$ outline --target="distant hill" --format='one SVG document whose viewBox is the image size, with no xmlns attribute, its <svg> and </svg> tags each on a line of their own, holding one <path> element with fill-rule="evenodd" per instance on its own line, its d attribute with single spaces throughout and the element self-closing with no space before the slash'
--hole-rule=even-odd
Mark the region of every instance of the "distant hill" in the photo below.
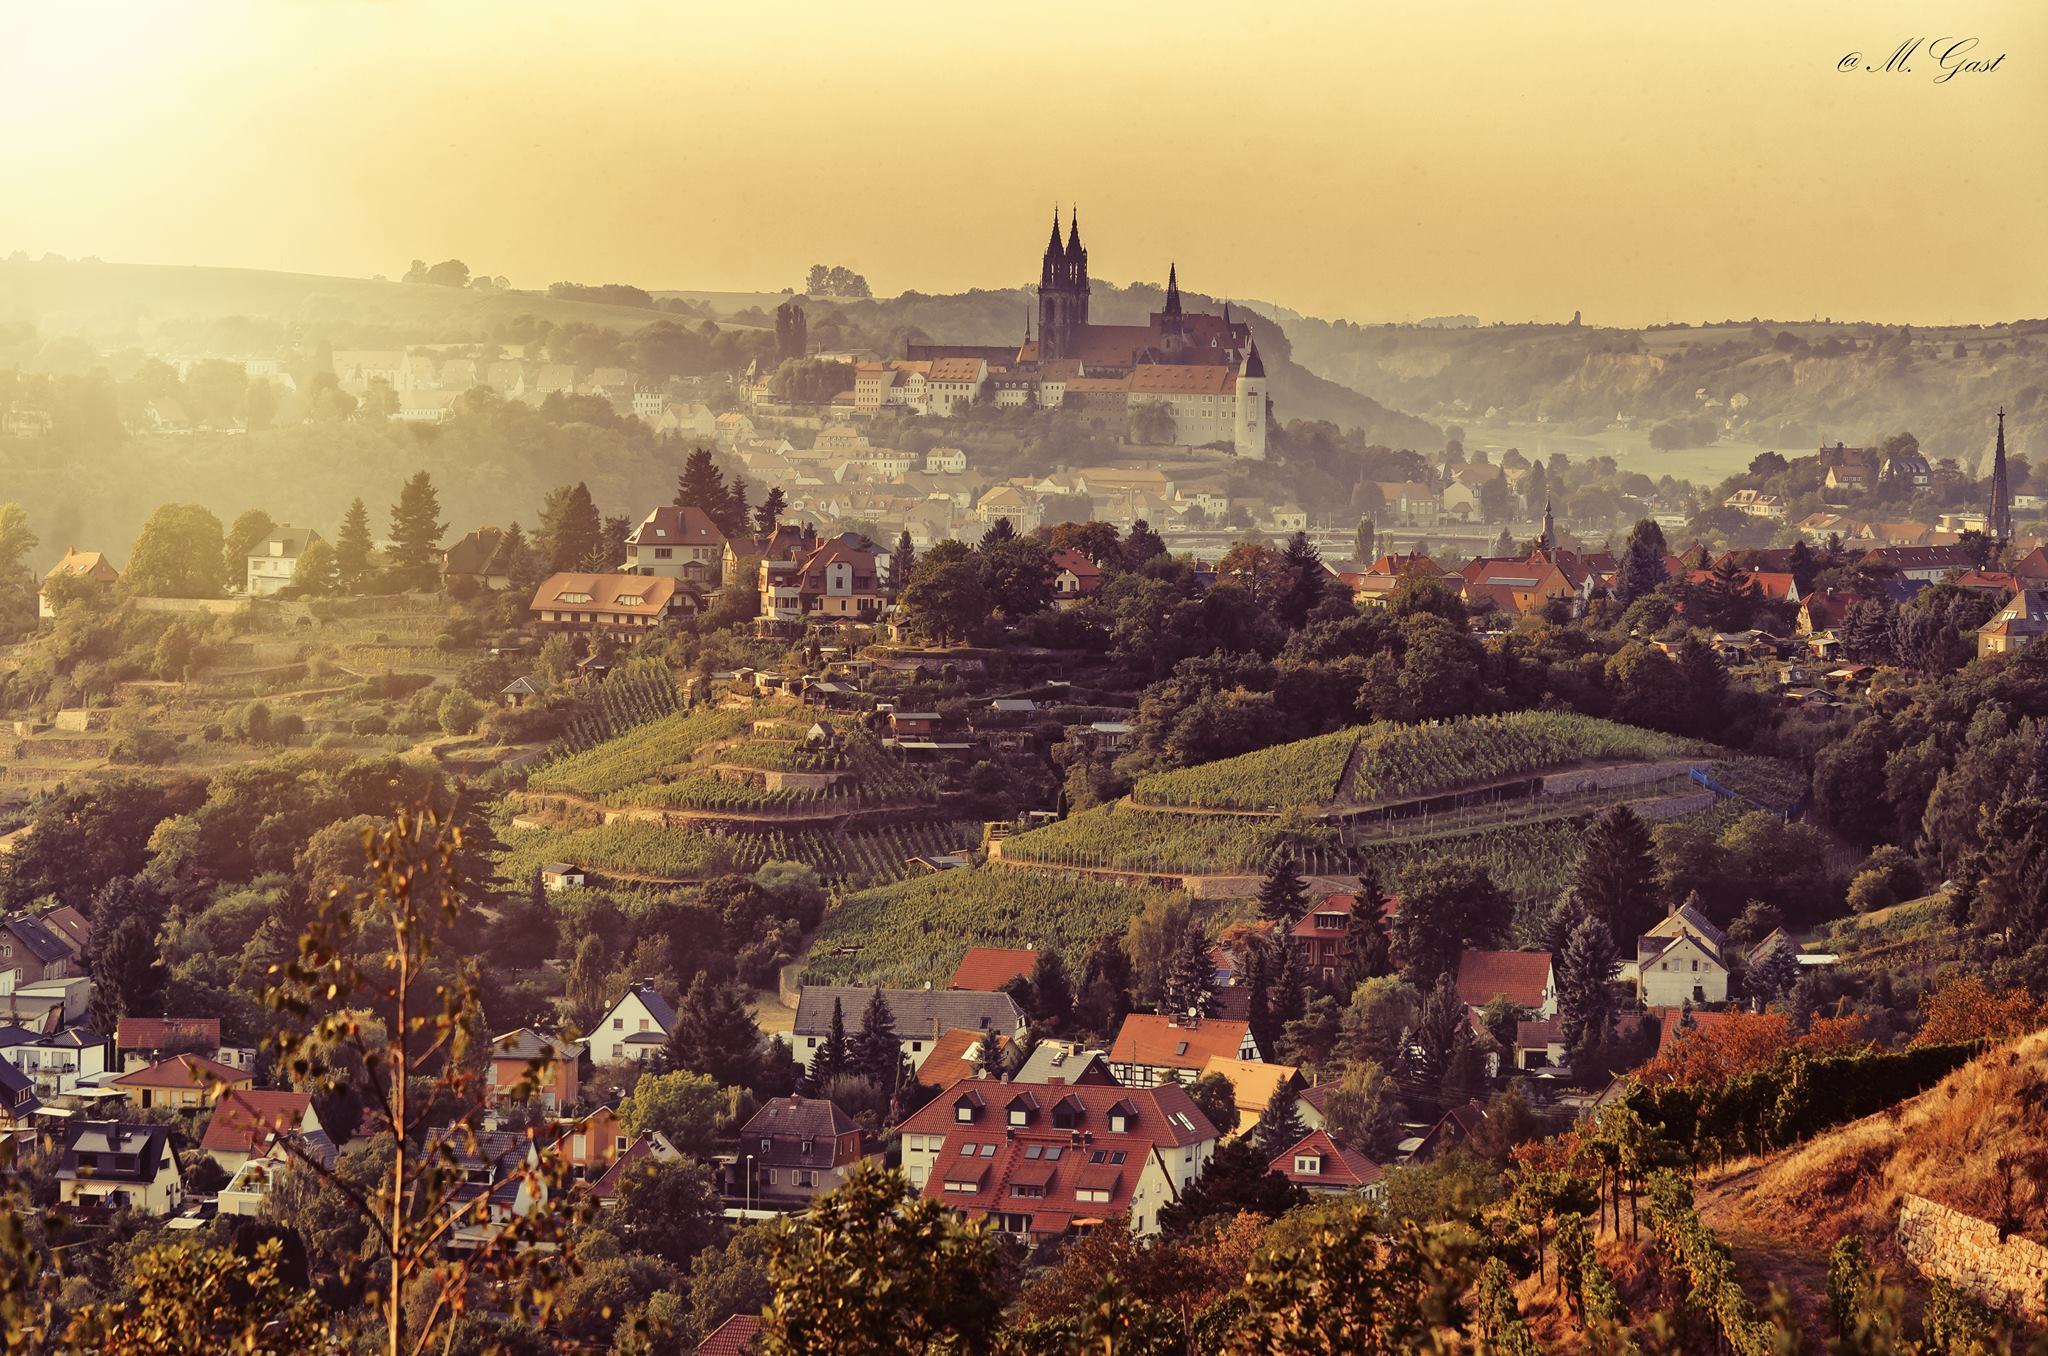
<svg viewBox="0 0 2048 1356">
<path fill-rule="evenodd" d="M 1798 453 L 1838 441 L 1868 446 L 1895 432 L 1912 431 L 1932 456 L 1957 458 L 1969 470 L 1989 448 L 1990 415 L 2002 402 L 2011 414 L 2007 433 L 2020 449 L 2048 443 L 2048 319 L 1992 326 L 1921 329 L 1868 324 L 1747 322 L 1634 330 L 1571 325 L 1379 326 L 1324 320 L 1256 300 L 1247 307 L 1285 327 L 1301 366 L 1383 403 L 1441 423 L 1477 427 L 1488 419 L 1546 423 L 1563 431 L 1596 433 L 1623 415 L 1641 432 L 1666 419 L 1704 414 L 1721 423 L 1727 438 Z"/>
<path fill-rule="evenodd" d="M 523 314 L 560 324 L 580 323 L 633 331 L 661 319 L 695 320 L 655 310 L 552 299 L 540 291 L 490 292 L 425 284 L 236 268 L 14 259 L 0 261 L 0 324 L 28 322 L 47 335 L 74 335 L 105 350 L 133 346 L 159 353 L 173 352 L 191 330 L 237 317 L 251 322 L 252 342 L 311 326 L 338 342 L 426 343 L 479 341 Z"/>
</svg>

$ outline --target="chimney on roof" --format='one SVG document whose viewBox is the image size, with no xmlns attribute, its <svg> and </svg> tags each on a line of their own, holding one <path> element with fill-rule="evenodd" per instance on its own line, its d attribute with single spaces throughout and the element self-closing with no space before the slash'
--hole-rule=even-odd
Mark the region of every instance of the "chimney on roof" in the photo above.
<svg viewBox="0 0 2048 1356">
<path fill-rule="evenodd" d="M 1065 1086 L 1065 1081 L 1063 1077 L 1057 1076 L 1050 1076 L 1047 1080 L 1048 1087 L 1061 1087 Z"/>
</svg>

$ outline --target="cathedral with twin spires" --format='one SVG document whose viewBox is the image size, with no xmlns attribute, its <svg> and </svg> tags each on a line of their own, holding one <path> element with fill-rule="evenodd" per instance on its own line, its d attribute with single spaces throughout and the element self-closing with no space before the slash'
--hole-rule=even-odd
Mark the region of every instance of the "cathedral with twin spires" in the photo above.
<svg viewBox="0 0 2048 1356">
<path fill-rule="evenodd" d="M 964 401 L 946 398 L 971 381 L 979 395 L 1001 407 L 1075 408 L 1127 417 L 1135 406 L 1153 401 L 1172 415 L 1175 443 L 1194 447 L 1223 446 L 1245 459 L 1265 458 L 1269 412 L 1265 369 L 1248 323 L 1233 319 L 1227 303 L 1221 315 L 1184 309 L 1175 266 L 1169 266 L 1164 305 L 1141 326 L 1091 323 L 1088 259 L 1075 210 L 1063 241 L 1058 211 L 1042 260 L 1037 293 L 1036 328 L 1017 347 L 910 344 L 904 359 L 891 362 L 855 390 L 882 404 L 905 404 L 925 413 L 950 414 Z"/>
</svg>

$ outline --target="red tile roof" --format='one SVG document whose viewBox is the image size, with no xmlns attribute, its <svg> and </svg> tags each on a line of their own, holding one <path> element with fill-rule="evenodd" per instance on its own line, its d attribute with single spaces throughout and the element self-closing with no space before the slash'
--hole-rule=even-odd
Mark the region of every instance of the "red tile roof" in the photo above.
<svg viewBox="0 0 2048 1356">
<path fill-rule="evenodd" d="M 1238 1058 L 1249 1029 L 1248 1022 L 1217 1018 L 1204 1018 L 1194 1025 L 1184 1025 L 1186 1019 L 1164 1014 L 1131 1013 L 1125 1018 L 1110 1051 L 1110 1063 L 1200 1071 L 1212 1057 Z"/>
<path fill-rule="evenodd" d="M 677 590 L 678 580 L 664 576 L 615 574 L 557 573 L 540 584 L 528 610 L 561 610 L 598 615 L 660 617 L 665 613 Z"/>
<path fill-rule="evenodd" d="M 181 1054 L 112 1080 L 114 1086 L 177 1089 L 202 1087 L 211 1079 L 231 1087 L 252 1083 L 251 1074 L 206 1057 L 192 1054 Z"/>
<path fill-rule="evenodd" d="M 693 1356 L 746 1356 L 762 1328 L 761 1320 L 753 1314 L 734 1314 L 725 1320 L 696 1346 Z"/>
<path fill-rule="evenodd" d="M 1289 937 L 1303 940 L 1320 939 L 1336 939 L 1347 937 L 1350 931 L 1349 922 L 1356 909 L 1357 901 L 1354 893 L 1332 893 L 1317 901 L 1289 930 Z M 1321 926 L 1316 923 L 1317 915 L 1342 914 L 1348 919 L 1344 926 L 1334 929 Z M 1398 909 L 1398 897 L 1388 897 L 1382 912 L 1383 921 L 1391 921 Z"/>
<path fill-rule="evenodd" d="M 1110 1220 L 1126 1212 L 1144 1167 L 1159 1151 L 1215 1140 L 1217 1131 L 1183 1089 L 1174 1083 L 1147 1090 L 1088 1084 L 1006 1084 L 977 1081 L 952 1084 L 898 1128 L 906 1134 L 943 1135 L 944 1145 L 925 1184 L 924 1194 L 976 1216 L 992 1211 L 1030 1214 L 1033 1234 L 1062 1234 L 1077 1220 Z M 955 1108 L 964 1097 L 975 1110 L 973 1122 L 958 1121 Z M 1029 1115 L 1024 1126 L 1011 1126 L 1008 1112 L 1015 1103 Z M 1123 1130 L 1111 1130 L 1111 1117 L 1124 1116 Z M 1106 1199 L 1082 1199 L 1082 1192 L 1103 1193 Z"/>
<path fill-rule="evenodd" d="M 214 1109 L 201 1140 L 201 1148 L 211 1151 L 236 1152 L 259 1155 L 267 1152 L 275 1138 L 299 1129 L 311 1102 L 310 1094 L 275 1090 L 234 1089 L 225 1093 Z"/>
<path fill-rule="evenodd" d="M 190 1042 L 218 1049 L 221 1043 L 221 1025 L 218 1017 L 175 1017 L 123 1016 L 117 1020 L 116 1050 L 161 1050 L 174 1043 Z"/>
<path fill-rule="evenodd" d="M 975 1078 L 979 1072 L 969 1054 L 987 1033 L 968 1028 L 952 1028 L 939 1036 L 916 1070 L 919 1081 L 929 1085 L 943 1086 L 953 1081 Z M 1010 1043 L 1007 1036 L 996 1033 L 999 1048 Z"/>
<path fill-rule="evenodd" d="M 1335 1190 L 1360 1189 L 1376 1182 L 1382 1177 L 1382 1169 L 1366 1155 L 1339 1143 L 1325 1130 L 1319 1129 L 1311 1132 L 1296 1144 L 1272 1158 L 1269 1168 L 1299 1186 L 1312 1189 Z M 1312 1173 L 1296 1170 L 1297 1159 L 1311 1155 L 1320 1160 L 1320 1171 Z"/>
<path fill-rule="evenodd" d="M 1457 979 L 1460 996 L 1469 1006 L 1481 1007 L 1496 997 L 1505 996 L 1524 1008 L 1537 1008 L 1543 1005 L 1545 987 L 1551 973 L 1551 957 L 1549 952 L 1466 950 L 1461 955 Z"/>
<path fill-rule="evenodd" d="M 1036 962 L 1038 953 L 1035 949 L 970 946 L 964 954 L 947 986 L 951 990 L 994 992 L 1011 980 L 1028 976 Z"/>
</svg>

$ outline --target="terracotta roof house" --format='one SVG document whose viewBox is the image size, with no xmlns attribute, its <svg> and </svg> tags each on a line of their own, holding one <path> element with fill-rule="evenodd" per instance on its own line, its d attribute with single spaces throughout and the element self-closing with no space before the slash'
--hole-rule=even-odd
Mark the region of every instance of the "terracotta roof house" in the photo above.
<svg viewBox="0 0 2048 1356">
<path fill-rule="evenodd" d="M 947 985 L 950 990 L 994 992 L 1011 980 L 1028 977 L 1037 960 L 1038 952 L 1034 949 L 969 946 Z"/>
<path fill-rule="evenodd" d="M 1076 602 L 1097 592 L 1101 583 L 1101 571 L 1086 555 L 1076 550 L 1069 549 L 1052 553 L 1054 594 L 1056 601 L 1067 603 Z"/>
<path fill-rule="evenodd" d="M 100 551 L 81 552 L 76 547 L 67 547 L 66 553 L 44 577 L 38 596 L 40 616 L 46 620 L 55 616 L 55 605 L 49 591 L 50 585 L 59 580 L 85 581 L 103 591 L 112 588 L 119 580 L 119 573 Z"/>
<path fill-rule="evenodd" d="M 124 1092 L 142 1108 L 196 1109 L 204 1106 L 226 1092 L 250 1087 L 254 1079 L 249 1072 L 200 1055 L 182 1054 L 116 1077 L 109 1085 Z"/>
<path fill-rule="evenodd" d="M 848 1170 L 865 1156 L 859 1124 L 828 1099 L 786 1095 L 766 1102 L 739 1131 L 736 1148 L 730 1156 L 720 1155 L 726 1196 L 751 1203 L 753 1208 L 784 1211 L 804 1209 L 814 1197 L 841 1185 Z"/>
<path fill-rule="evenodd" d="M 1349 961 L 1351 928 L 1355 918 L 1357 903 L 1356 894 L 1340 892 L 1324 895 L 1288 930 L 1289 944 L 1301 951 L 1306 970 L 1326 980 L 1337 978 Z M 1390 922 L 1398 908 L 1398 898 L 1389 897 L 1382 912 L 1382 923 Z"/>
<path fill-rule="evenodd" d="M 904 1148 L 904 1166 L 913 1188 L 1005 1233 L 1037 1242 L 1061 1237 L 1071 1230 L 1122 1218 L 1140 1236 L 1158 1231 L 1158 1210 L 1175 1199 L 1200 1172 L 1217 1143 L 1217 1130 L 1177 1085 L 1139 1090 L 1097 1085 L 999 1083 L 977 1080 L 951 1084 L 898 1127 Z"/>
<path fill-rule="evenodd" d="M 616 1202 L 621 1184 L 629 1172 L 650 1170 L 652 1164 L 673 1161 L 683 1156 L 660 1132 L 647 1132 L 635 1137 L 617 1152 L 602 1173 L 588 1188 L 593 1196 L 608 1206 Z"/>
<path fill-rule="evenodd" d="M 294 1133 L 311 1135 L 324 1132 L 308 1093 L 274 1090 L 235 1089 L 224 1094 L 214 1107 L 199 1146 L 231 1176 L 249 1159 L 267 1155 L 279 1139 Z"/>
<path fill-rule="evenodd" d="M 218 1017 L 123 1016 L 117 1020 L 115 1040 L 116 1060 L 125 1072 L 144 1068 L 178 1052 L 217 1052 L 221 1045 L 221 1023 Z"/>
<path fill-rule="evenodd" d="M 502 530 L 494 526 L 483 526 L 469 532 L 443 551 L 443 575 L 445 580 L 462 579 L 480 587 L 496 590 L 508 588 L 510 581 L 502 569 L 495 571 L 491 569 L 505 536 Z"/>
<path fill-rule="evenodd" d="M 1009 994 L 973 991 L 881 989 L 909 1068 L 918 1068 L 931 1048 L 945 1033 L 960 1028 L 1014 1037 L 1029 1023 Z M 862 1031 L 866 1010 L 875 990 L 853 986 L 805 985 L 801 990 L 791 1032 L 793 1055 L 806 1069 L 829 1034 L 835 1001 L 839 1004 L 847 1034 Z"/>
<path fill-rule="evenodd" d="M 1112 1074 L 1127 1087 L 1142 1088 L 1168 1082 L 1193 1082 L 1213 1058 L 1254 1061 L 1262 1058 L 1247 1021 L 1218 1018 L 1196 1018 L 1165 1014 L 1134 1013 L 1127 1015 L 1111 1047 L 1109 1056 Z"/>
<path fill-rule="evenodd" d="M 1514 1068 L 1528 1070 L 1542 1069 L 1562 1063 L 1564 1056 L 1563 1020 L 1560 1015 L 1539 1020 L 1522 1020 L 1517 1023 L 1513 1061 Z"/>
<path fill-rule="evenodd" d="M 1366 1155 L 1335 1140 L 1326 1130 L 1315 1129 L 1290 1148 L 1273 1157 L 1268 1169 L 1284 1176 L 1295 1185 L 1315 1194 L 1336 1195 L 1355 1193 L 1379 1195 L 1382 1169 Z"/>
<path fill-rule="evenodd" d="M 557 573 L 540 584 L 529 606 L 535 622 L 547 630 L 610 631 L 628 633 L 653 627 L 665 619 L 695 610 L 697 595 L 671 577 L 624 574 Z"/>
<path fill-rule="evenodd" d="M 755 1349 L 755 1343 L 763 1325 L 758 1315 L 741 1313 L 732 1315 L 724 1320 L 695 1347 L 693 1356 L 749 1356 Z"/>
<path fill-rule="evenodd" d="M 1557 998 L 1551 954 L 1544 951 L 1512 951 L 1466 950 L 1461 954 L 1457 978 L 1459 994 L 1469 1007 L 1479 1009 L 1497 997 L 1506 997 L 1520 1007 L 1546 1017 L 1556 1012 Z"/>
<path fill-rule="evenodd" d="M 523 1027 L 492 1039 L 487 1099 L 490 1103 L 513 1095 L 524 1101 L 529 1097 L 551 1112 L 570 1108 L 577 1100 L 582 1046 Z"/>
<path fill-rule="evenodd" d="M 728 543 L 724 534 L 700 507 L 668 504 L 653 509 L 627 536 L 625 559 L 619 570 L 626 574 L 665 576 L 685 581 L 707 590 L 720 584 Z"/>
<path fill-rule="evenodd" d="M 956 1029 L 944 1033 L 933 1043 L 916 1069 L 918 1080 L 929 1086 L 943 1086 L 953 1081 L 977 1077 L 981 1072 L 978 1063 L 987 1036 L 978 1030 Z M 999 1033 L 993 1036 L 998 1051 L 1011 1044 L 1009 1036 Z"/>
</svg>

